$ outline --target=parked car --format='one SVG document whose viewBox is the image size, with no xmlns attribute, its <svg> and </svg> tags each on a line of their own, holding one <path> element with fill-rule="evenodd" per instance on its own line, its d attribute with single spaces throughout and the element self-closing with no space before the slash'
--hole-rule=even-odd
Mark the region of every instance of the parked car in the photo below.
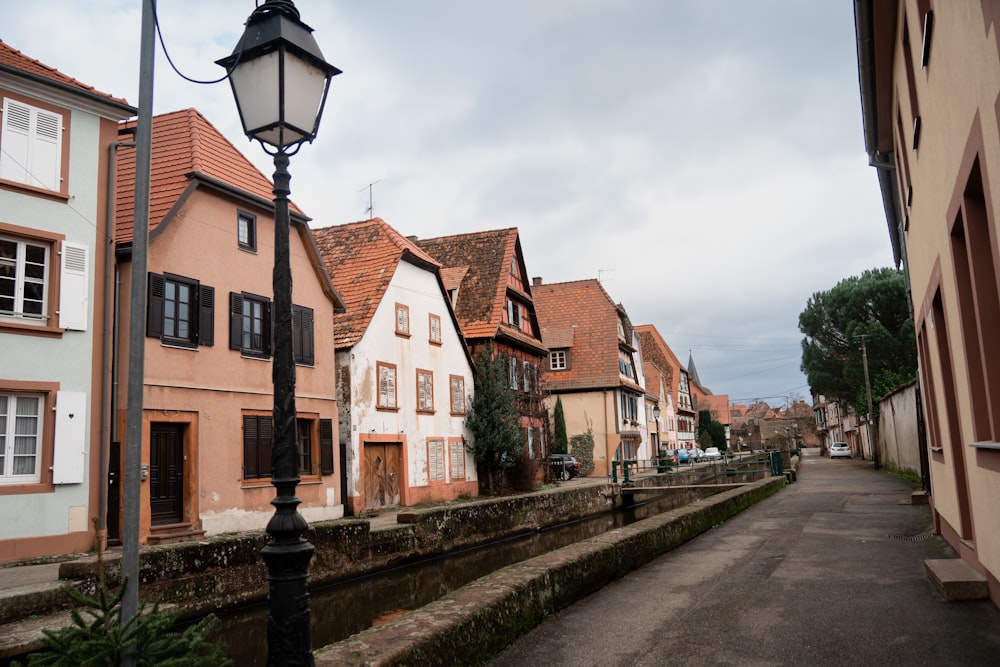
<svg viewBox="0 0 1000 667">
<path fill-rule="evenodd" d="M 689 451 L 689 458 L 695 462 L 702 462 L 704 459 L 704 451 L 699 448 L 695 447 Z"/>
<path fill-rule="evenodd" d="M 573 456 L 566 454 L 551 454 L 549 457 L 549 464 L 553 477 L 565 481 L 578 476 L 580 473 L 580 464 Z"/>
<path fill-rule="evenodd" d="M 852 458 L 851 450 L 847 443 L 843 442 L 834 442 L 830 447 L 830 459 L 841 457 L 842 458 Z"/>
<path fill-rule="evenodd" d="M 708 447 L 704 452 L 703 458 L 707 461 L 714 461 L 721 460 L 722 456 L 718 447 Z"/>
<path fill-rule="evenodd" d="M 678 464 L 683 463 L 690 463 L 690 454 L 687 449 L 681 448 L 676 451 L 676 457 Z"/>
</svg>

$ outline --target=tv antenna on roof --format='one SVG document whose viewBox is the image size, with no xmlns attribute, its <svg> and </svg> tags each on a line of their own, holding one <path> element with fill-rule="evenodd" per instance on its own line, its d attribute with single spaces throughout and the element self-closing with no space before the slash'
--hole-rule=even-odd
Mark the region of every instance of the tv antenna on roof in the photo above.
<svg viewBox="0 0 1000 667">
<path fill-rule="evenodd" d="M 359 192 L 363 192 L 366 188 L 368 190 L 369 198 L 369 206 L 365 212 L 368 216 L 368 219 L 374 219 L 374 212 L 373 199 L 372 194 L 373 186 L 381 181 L 383 179 L 378 179 L 375 181 L 370 183 L 366 186 L 360 189 Z"/>
<path fill-rule="evenodd" d="M 598 269 L 598 279 L 599 283 L 603 284 L 602 277 L 602 273 L 612 272 L 615 270 L 613 269 Z"/>
</svg>

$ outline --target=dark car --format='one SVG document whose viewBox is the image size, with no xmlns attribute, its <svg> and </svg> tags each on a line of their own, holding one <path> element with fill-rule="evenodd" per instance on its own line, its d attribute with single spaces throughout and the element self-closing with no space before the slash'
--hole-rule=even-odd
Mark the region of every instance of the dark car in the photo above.
<svg viewBox="0 0 1000 667">
<path fill-rule="evenodd" d="M 572 456 L 567 454 L 551 454 L 549 457 L 549 463 L 550 469 L 554 478 L 562 480 L 568 480 L 577 476 L 580 474 L 580 466 L 576 459 Z"/>
</svg>

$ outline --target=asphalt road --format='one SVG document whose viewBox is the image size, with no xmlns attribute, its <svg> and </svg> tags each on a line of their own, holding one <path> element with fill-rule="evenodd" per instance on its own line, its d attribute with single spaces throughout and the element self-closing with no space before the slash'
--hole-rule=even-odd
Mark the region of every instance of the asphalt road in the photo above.
<svg viewBox="0 0 1000 667">
<path fill-rule="evenodd" d="M 820 458 L 817 450 L 807 450 L 800 464 L 798 481 L 774 496 L 555 615 L 518 640 L 489 664 L 499 667 L 547 665 L 599 666 L 722 665 L 757 666 L 794 665 L 962 665 L 1000 665 L 1000 611 L 989 601 L 944 602 L 924 574 L 924 559 L 956 557 L 953 551 L 932 530 L 929 507 L 910 505 L 911 486 L 862 461 Z"/>
</svg>

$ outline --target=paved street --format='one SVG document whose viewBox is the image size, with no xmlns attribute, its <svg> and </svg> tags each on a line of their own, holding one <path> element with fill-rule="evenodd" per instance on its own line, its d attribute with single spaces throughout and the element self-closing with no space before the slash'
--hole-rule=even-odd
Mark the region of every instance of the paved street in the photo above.
<svg viewBox="0 0 1000 667">
<path fill-rule="evenodd" d="M 927 535 L 931 529 L 929 508 L 909 504 L 911 487 L 862 461 L 819 458 L 818 450 L 806 450 L 799 469 L 799 481 L 772 497 L 545 621 L 491 662 L 493 666 L 556 665 L 650 666 L 669 665 L 962 665 L 1000 665 L 1000 611 L 988 601 L 944 602 L 924 575 L 923 559 L 955 557 L 940 537 Z"/>
</svg>

